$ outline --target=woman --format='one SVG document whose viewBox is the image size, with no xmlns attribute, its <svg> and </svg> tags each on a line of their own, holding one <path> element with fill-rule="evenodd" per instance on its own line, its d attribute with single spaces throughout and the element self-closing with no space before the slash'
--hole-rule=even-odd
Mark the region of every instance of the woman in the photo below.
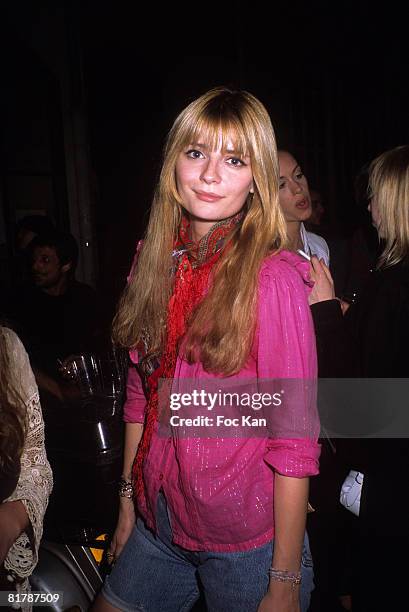
<svg viewBox="0 0 409 612">
<path fill-rule="evenodd" d="M 44 442 L 44 428 L 37 386 L 32 372 L 27 354 L 15 333 L 8 328 L 0 327 L 0 521 L 0 589 L 22 593 L 29 592 L 28 580 L 38 560 L 38 550 L 42 532 L 42 523 L 48 500 L 52 487 L 52 473 L 46 457 Z"/>
<path fill-rule="evenodd" d="M 333 548 L 325 528 L 327 525 L 330 533 L 334 533 L 334 510 L 339 511 L 337 507 L 337 500 L 327 493 L 336 486 L 337 480 L 334 476 L 335 445 L 323 436 L 322 443 L 322 450 L 320 458 L 320 475 L 312 484 L 310 494 L 310 501 L 317 512 L 309 516 L 308 530 L 315 563 L 316 588 L 312 599 L 329 608 L 334 604 L 325 599 L 331 588 L 331 584 L 335 577 L 332 574 L 334 563 L 329 567 L 327 551 Z M 278 154 L 280 171 L 279 202 L 285 218 L 290 249 L 295 252 L 300 250 L 309 256 L 315 255 L 329 267 L 329 248 L 324 238 L 306 229 L 304 223 L 311 219 L 313 211 L 312 199 L 307 179 L 298 162 L 290 152 L 279 149 Z M 323 362 L 319 360 L 318 377 L 326 376 Z"/>
<path fill-rule="evenodd" d="M 135 366 L 129 370 L 125 409 L 126 433 L 123 479 L 120 486 L 120 515 L 109 553 L 117 561 L 96 604 L 95 610 L 137 610 L 172 612 L 191 609 L 199 596 L 198 577 L 202 583 L 208 610 L 267 611 L 296 612 L 307 609 L 311 587 L 311 561 L 306 550 L 301 564 L 308 491 L 308 476 L 316 473 L 319 448 L 316 442 L 319 427 L 313 399 L 305 389 L 296 407 L 301 433 L 279 437 L 289 424 L 279 423 L 274 411 L 275 428 L 269 439 L 239 430 L 213 429 L 210 409 L 194 408 L 205 424 L 184 435 L 176 425 L 165 436 L 162 429 L 174 421 L 167 403 L 163 412 L 157 381 L 168 378 L 173 392 L 193 382 L 193 393 L 206 395 L 212 382 L 218 388 L 251 379 L 267 383 L 273 379 L 312 380 L 316 377 L 316 354 L 308 302 L 307 264 L 294 254 L 282 250 L 286 242 L 285 225 L 278 203 L 278 166 L 274 134 L 268 114 L 260 102 L 250 94 L 217 87 L 200 97 L 181 112 L 170 132 L 146 236 L 114 322 L 114 340 L 129 349 Z M 134 494 L 139 518 L 135 528 Z"/>
<path fill-rule="evenodd" d="M 289 242 L 289 249 L 293 251 L 303 250 L 308 256 L 315 255 L 320 259 L 323 259 L 326 265 L 329 266 L 329 250 L 326 241 L 321 237 L 314 233 L 306 231 L 303 222 L 308 220 L 311 217 L 312 211 L 311 199 L 307 180 L 295 158 L 288 151 L 280 150 L 278 154 L 280 170 L 280 185 L 279 197 L 280 205 L 284 215 L 287 226 L 287 230 Z"/>
<path fill-rule="evenodd" d="M 339 301 L 335 300 L 332 280 L 327 267 L 316 259 L 312 259 L 312 274 L 315 284 L 310 297 L 317 334 L 319 354 L 325 366 L 327 376 L 358 377 L 365 379 L 383 379 L 366 383 L 366 394 L 370 399 L 367 408 L 362 399 L 354 406 L 350 421 L 356 428 L 352 435 L 361 439 L 344 442 L 345 450 L 344 455 L 351 468 L 364 474 L 359 516 L 360 544 L 358 591 L 359 610 L 375 612 L 392 605 L 393 609 L 407 608 L 406 575 L 409 530 L 407 524 L 408 496 L 406 482 L 409 466 L 408 430 L 397 409 L 398 403 L 407 400 L 394 393 L 391 398 L 391 381 L 383 380 L 393 378 L 407 379 L 409 375 L 409 361 L 407 357 L 409 342 L 409 146 L 401 146 L 386 152 L 375 159 L 369 167 L 369 210 L 378 233 L 382 249 L 377 265 L 356 303 L 351 305 L 343 318 Z M 392 581 L 385 581 L 385 563 L 391 563 L 394 568 Z M 385 434 L 394 421 L 401 424 Z"/>
</svg>

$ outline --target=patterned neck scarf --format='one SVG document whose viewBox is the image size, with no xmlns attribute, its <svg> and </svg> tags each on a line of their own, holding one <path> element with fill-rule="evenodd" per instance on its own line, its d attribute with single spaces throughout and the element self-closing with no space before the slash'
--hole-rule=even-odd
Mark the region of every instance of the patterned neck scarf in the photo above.
<svg viewBox="0 0 409 612">
<path fill-rule="evenodd" d="M 174 254 L 182 254 L 186 252 L 194 269 L 199 267 L 223 248 L 226 238 L 231 232 L 242 220 L 244 213 L 241 211 L 228 219 L 220 221 L 214 224 L 206 235 L 201 238 L 198 242 L 194 242 L 190 236 L 190 224 L 187 217 L 183 215 L 179 232 L 179 236 L 175 246 Z"/>
</svg>

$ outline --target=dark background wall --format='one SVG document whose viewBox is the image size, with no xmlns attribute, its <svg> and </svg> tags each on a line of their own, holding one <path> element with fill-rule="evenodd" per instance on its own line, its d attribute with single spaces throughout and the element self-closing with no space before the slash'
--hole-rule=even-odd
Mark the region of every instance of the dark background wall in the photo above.
<svg viewBox="0 0 409 612">
<path fill-rule="evenodd" d="M 7 13 L 10 26 L 3 42 L 3 59 L 14 79 L 9 95 L 11 101 L 20 97 L 23 88 L 26 108 L 36 108 L 38 95 L 52 101 L 46 114 L 54 140 L 47 148 L 58 186 L 50 206 L 60 225 L 73 226 L 75 199 L 79 211 L 89 207 L 88 219 L 95 237 L 95 279 L 110 312 L 123 284 L 136 240 L 143 234 L 165 136 L 175 116 L 188 102 L 211 87 L 222 84 L 248 89 L 262 100 L 270 112 L 280 146 L 290 149 L 301 159 L 311 185 L 323 192 L 330 226 L 345 233 L 361 218 L 354 203 L 353 180 L 362 165 L 387 148 L 408 142 L 408 58 L 404 15 L 397 1 L 378 9 L 370 2 L 314 3 L 263 3 L 225 4 L 201 3 L 168 7 L 144 4 L 143 11 L 131 2 L 50 2 L 10 2 Z M 88 184 L 87 199 L 73 198 L 71 165 L 67 164 L 67 116 L 81 116 L 81 135 L 77 148 L 84 153 L 88 165 L 80 164 L 83 175 L 78 185 Z M 2 123 L 3 142 L 11 142 L 16 150 L 31 149 L 34 118 L 16 128 L 3 112 Z M 12 147 L 3 147 L 2 170 L 3 182 L 10 168 L 8 158 Z M 77 214 L 76 234 L 81 241 L 81 213 Z M 15 117 L 28 114 L 10 102 Z M 63 189 L 64 157 L 67 188 Z M 48 77 L 39 77 L 39 65 Z"/>
</svg>

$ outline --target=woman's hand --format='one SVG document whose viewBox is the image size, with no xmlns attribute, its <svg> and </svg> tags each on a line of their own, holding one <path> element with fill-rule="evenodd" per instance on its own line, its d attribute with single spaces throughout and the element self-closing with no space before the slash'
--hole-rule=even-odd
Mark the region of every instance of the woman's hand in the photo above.
<svg viewBox="0 0 409 612">
<path fill-rule="evenodd" d="M 312 281 L 314 281 L 314 285 L 308 299 L 310 305 L 319 302 L 333 299 L 335 298 L 334 283 L 328 267 L 324 263 L 323 259 L 319 260 L 316 256 L 312 256 L 311 261 L 310 276 Z"/>
<path fill-rule="evenodd" d="M 270 581 L 270 585 L 266 594 L 261 601 L 258 608 L 258 612 L 300 612 L 299 593 L 299 586 L 294 587 L 291 583 L 285 583 L 277 581 Z"/>
<path fill-rule="evenodd" d="M 136 516 L 133 499 L 120 496 L 119 514 L 118 521 L 107 555 L 108 561 L 110 563 L 114 562 L 120 555 L 135 525 Z M 143 426 L 141 423 L 127 422 L 125 428 L 124 461 L 122 476 L 123 479 L 128 482 L 132 481 L 132 468 L 140 441 L 142 436 Z M 133 390 L 132 388 L 127 397 L 132 397 Z M 128 379 L 128 392 L 130 388 L 129 385 L 129 376 Z M 139 375 L 137 378 L 140 381 Z"/>
<path fill-rule="evenodd" d="M 135 525 L 136 518 L 133 500 L 125 497 L 120 497 L 120 502 L 118 522 L 107 553 L 108 562 L 111 563 L 117 559 L 121 553 L 127 541 L 130 536 Z"/>
<path fill-rule="evenodd" d="M 30 524 L 27 513 L 23 504 L 21 501 L 13 501 L 11 502 L 4 502 L 0 504 L 0 566 L 2 565 L 7 555 L 10 548 L 23 531 L 27 529 Z"/>
</svg>

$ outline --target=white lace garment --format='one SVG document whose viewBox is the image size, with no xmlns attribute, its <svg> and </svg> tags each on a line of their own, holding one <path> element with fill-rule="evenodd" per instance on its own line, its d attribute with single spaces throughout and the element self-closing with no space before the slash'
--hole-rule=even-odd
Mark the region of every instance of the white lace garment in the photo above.
<svg viewBox="0 0 409 612">
<path fill-rule="evenodd" d="M 24 505 L 31 524 L 32 534 L 22 533 L 11 547 L 5 560 L 4 565 L 7 572 L 15 581 L 15 585 L 19 592 L 23 592 L 29 589 L 28 580 L 38 560 L 38 551 L 43 529 L 43 519 L 53 484 L 52 472 L 46 454 L 44 443 L 44 425 L 37 385 L 30 364 L 28 356 L 18 336 L 9 329 L 0 327 L 0 342 L 5 342 L 10 361 L 13 383 L 23 400 L 27 411 L 27 433 L 23 453 L 21 459 L 21 473 L 15 490 L 11 496 L 3 503 L 20 500 Z"/>
</svg>

